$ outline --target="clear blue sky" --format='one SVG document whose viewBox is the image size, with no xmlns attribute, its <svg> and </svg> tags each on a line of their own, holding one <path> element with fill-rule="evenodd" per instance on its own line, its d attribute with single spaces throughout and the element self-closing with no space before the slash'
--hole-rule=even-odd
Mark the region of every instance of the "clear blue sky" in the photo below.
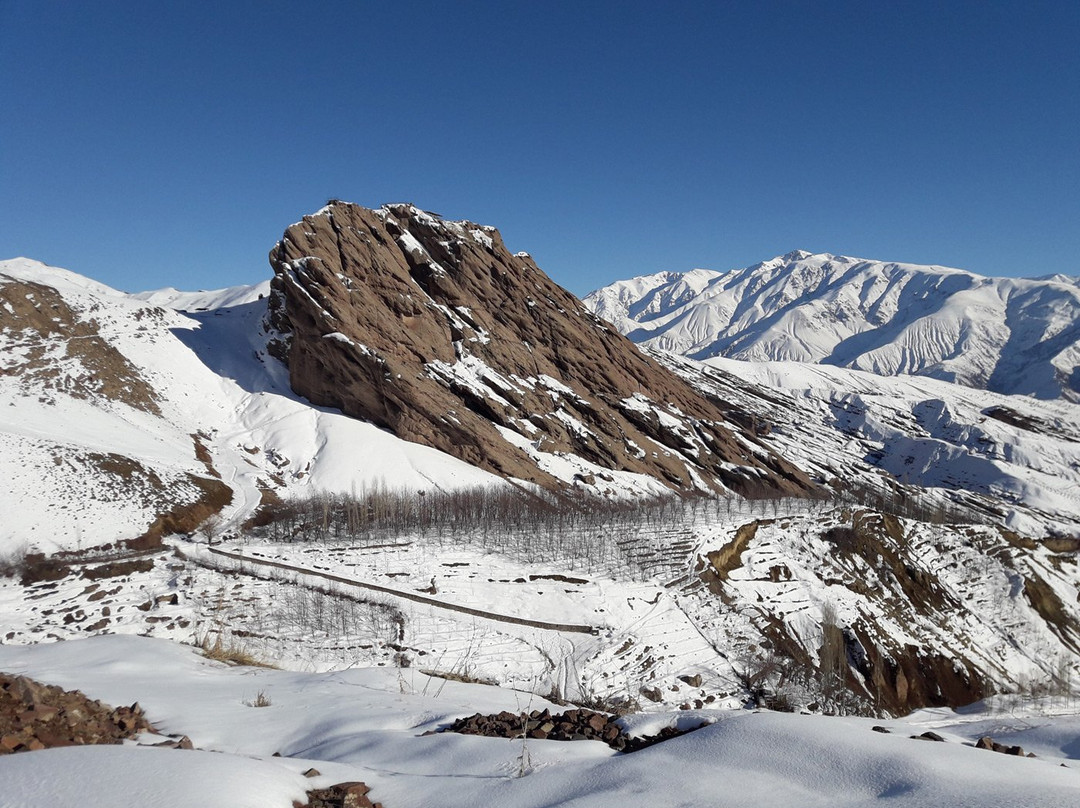
<svg viewBox="0 0 1080 808">
<path fill-rule="evenodd" d="M 398 201 L 499 227 L 511 250 L 528 250 L 554 279 L 579 295 L 618 278 L 665 270 L 738 268 L 797 248 L 885 259 L 956 266 L 991 275 L 1078 274 L 1080 249 L 1080 2 L 920 2 L 641 3 L 145 2 L 0 0 L 0 258 L 27 255 L 132 291 L 170 285 L 189 289 L 251 283 L 270 276 L 265 256 L 285 227 L 334 196 L 371 206 Z"/>
</svg>

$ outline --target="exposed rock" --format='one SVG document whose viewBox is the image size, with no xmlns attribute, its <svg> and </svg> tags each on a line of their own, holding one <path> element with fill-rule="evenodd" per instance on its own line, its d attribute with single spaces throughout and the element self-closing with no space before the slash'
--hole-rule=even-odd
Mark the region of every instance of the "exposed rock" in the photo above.
<svg viewBox="0 0 1080 808">
<path fill-rule="evenodd" d="M 911 736 L 912 738 L 937 742 L 945 742 L 945 739 L 940 735 L 932 731 L 928 731 L 916 736 Z"/>
<path fill-rule="evenodd" d="M 564 741 L 597 740 L 607 744 L 618 751 L 632 752 L 703 727 L 704 723 L 688 729 L 679 729 L 671 725 L 652 736 L 628 736 L 612 716 L 586 709 L 574 709 L 555 715 L 546 710 L 516 714 L 505 711 L 494 715 L 477 714 L 459 719 L 442 731 L 511 739 L 524 738 Z"/>
<path fill-rule="evenodd" d="M 295 808 L 381 808 L 381 803 L 372 803 L 367 795 L 371 789 L 360 781 L 340 783 L 325 789 L 312 790 L 307 793 L 308 801 L 304 806 L 294 803 Z"/>
<path fill-rule="evenodd" d="M 375 211 L 337 201 L 289 228 L 269 256 L 275 272 L 269 303 L 271 324 L 284 336 L 276 352 L 287 360 L 293 389 L 310 400 L 372 422 L 405 439 L 435 447 L 492 472 L 557 489 L 565 485 L 541 470 L 522 445 L 547 453 L 570 453 L 602 468 L 650 475 L 677 491 L 732 489 L 745 495 L 806 494 L 813 489 L 809 479 L 737 425 L 725 421 L 723 410 L 654 362 L 545 275 L 525 253 L 510 254 L 495 228 L 445 221 L 409 205 L 391 205 Z M 578 484 L 601 487 L 603 474 L 583 475 Z"/>
<path fill-rule="evenodd" d="M 1010 755 L 1022 757 L 1035 757 L 1034 753 L 1026 753 L 1020 745 L 1014 745 L 1010 746 L 996 742 L 991 736 L 984 736 L 979 738 L 975 744 L 975 748 L 988 750 Z"/>
<path fill-rule="evenodd" d="M 55 747 L 87 744 L 118 743 L 145 731 L 154 732 L 138 704 L 127 707 L 113 708 L 99 701 L 91 700 L 79 691 L 70 691 L 37 682 L 26 677 L 0 674 L 0 754 L 37 750 Z M 189 739 L 184 738 L 188 745 L 177 748 L 192 748 Z"/>
<path fill-rule="evenodd" d="M 178 736 L 171 736 L 165 740 L 157 743 L 149 744 L 155 747 L 175 749 L 190 750 L 194 749 L 194 745 L 186 735 L 180 735 Z"/>
<path fill-rule="evenodd" d="M 655 687 L 651 688 L 647 687 L 642 687 L 640 690 L 640 694 L 650 701 L 657 703 L 663 701 L 663 695 L 659 689 Z"/>
</svg>

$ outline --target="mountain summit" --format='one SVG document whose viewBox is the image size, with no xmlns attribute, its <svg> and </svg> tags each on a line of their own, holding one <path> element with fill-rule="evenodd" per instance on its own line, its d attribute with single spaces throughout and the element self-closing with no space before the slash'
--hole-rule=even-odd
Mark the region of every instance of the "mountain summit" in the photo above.
<svg viewBox="0 0 1080 808">
<path fill-rule="evenodd" d="M 617 282 L 587 295 L 585 305 L 635 341 L 698 359 L 724 357 L 756 361 L 773 360 L 811 362 L 868 371 L 883 375 L 920 375 L 1002 393 L 1080 401 L 1080 286 L 1064 275 L 1041 280 L 984 277 L 961 270 L 796 251 L 744 269 L 722 272 L 698 269 L 684 273 L 661 273 Z"/>
<path fill-rule="evenodd" d="M 410 205 L 388 205 L 376 210 L 335 201 L 289 228 L 269 256 L 275 272 L 269 304 L 272 325 L 284 335 L 277 353 L 287 361 L 293 390 L 311 401 L 369 421 L 405 439 L 435 447 L 486 470 L 554 490 L 572 482 L 602 492 L 629 488 L 658 494 L 667 487 L 685 491 L 732 490 L 749 496 L 808 492 L 809 480 L 736 424 L 740 415 L 704 398 L 683 381 L 658 365 L 546 276 L 526 253 L 510 254 L 494 227 L 447 221 Z"/>
</svg>

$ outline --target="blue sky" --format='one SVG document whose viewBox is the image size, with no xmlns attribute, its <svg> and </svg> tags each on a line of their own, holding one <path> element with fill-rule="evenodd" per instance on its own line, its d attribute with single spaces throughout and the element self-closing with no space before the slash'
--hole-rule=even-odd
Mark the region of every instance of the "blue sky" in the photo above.
<svg viewBox="0 0 1080 808">
<path fill-rule="evenodd" d="M 511 250 L 528 250 L 554 279 L 579 295 L 618 278 L 665 270 L 737 268 L 795 249 L 956 266 L 989 275 L 1080 274 L 1080 2 L 493 3 L 47 2 L 0 0 L 0 257 L 24 255 L 77 271 L 128 291 L 162 287 L 213 288 L 269 278 L 266 254 L 285 227 L 334 196 L 371 206 L 405 200 L 446 216 L 497 225 Z"/>
</svg>

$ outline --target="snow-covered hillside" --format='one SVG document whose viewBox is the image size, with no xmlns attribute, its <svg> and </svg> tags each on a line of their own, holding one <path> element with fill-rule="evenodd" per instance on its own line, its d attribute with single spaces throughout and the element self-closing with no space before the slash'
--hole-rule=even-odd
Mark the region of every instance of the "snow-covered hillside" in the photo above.
<svg viewBox="0 0 1080 808">
<path fill-rule="evenodd" d="M 1008 396 L 929 378 L 908 376 L 884 377 L 862 371 L 796 362 L 755 362 L 718 358 L 700 362 L 659 350 L 651 350 L 657 359 L 713 397 L 726 401 L 739 418 L 753 417 L 762 433 L 762 439 L 832 489 L 863 489 L 908 502 L 954 502 L 975 516 L 1034 537 L 1080 534 L 1080 405 L 1060 400 L 1044 401 L 1024 396 Z"/>
<path fill-rule="evenodd" d="M 345 491 L 378 485 L 415 490 L 501 484 L 498 478 L 433 449 L 402 441 L 375 427 L 305 401 L 290 391 L 286 370 L 265 352 L 264 306 L 258 286 L 210 293 L 152 293 L 151 298 L 208 310 L 186 313 L 119 292 L 75 274 L 23 258 L 0 262 L 0 477 L 4 482 L 4 518 L 0 524 L 0 552 L 85 548 L 140 536 L 164 512 L 205 501 L 214 508 L 195 513 L 196 524 L 224 504 L 220 529 L 236 526 L 268 498 L 312 490 Z"/>
<path fill-rule="evenodd" d="M 723 357 L 756 361 L 794 361 L 819 363 L 874 372 L 881 375 L 921 375 L 1003 393 L 1080 401 L 1080 291 L 1075 278 L 1057 274 L 1038 280 L 984 277 L 956 269 L 884 262 L 798 251 L 743 269 L 723 272 L 698 269 L 683 273 L 664 272 L 617 282 L 587 295 L 585 304 L 636 342 L 700 359 Z"/>
</svg>

